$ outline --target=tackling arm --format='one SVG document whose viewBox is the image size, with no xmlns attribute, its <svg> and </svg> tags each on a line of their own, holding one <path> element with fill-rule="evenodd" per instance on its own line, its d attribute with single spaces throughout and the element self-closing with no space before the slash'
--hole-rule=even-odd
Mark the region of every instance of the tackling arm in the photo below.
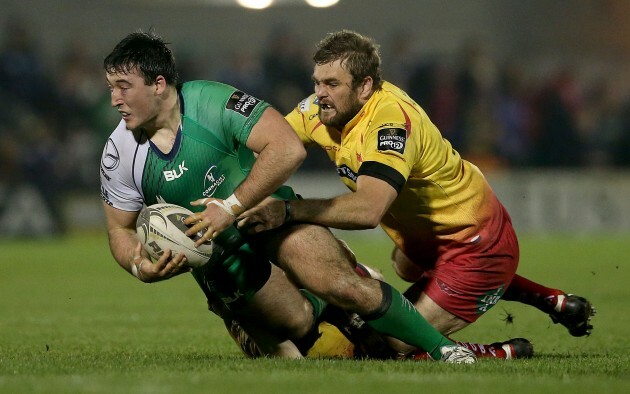
<svg viewBox="0 0 630 394">
<path fill-rule="evenodd" d="M 374 177 L 364 175 L 357 178 L 357 192 L 343 194 L 331 199 L 315 199 L 293 200 L 289 201 L 290 209 L 286 207 L 285 202 L 271 199 L 243 213 L 239 218 L 239 228 L 247 228 L 250 233 L 256 233 L 278 227 L 287 221 L 287 213 L 291 221 L 316 223 L 328 227 L 349 230 L 369 229 L 376 227 L 397 196 L 396 190 L 386 182 Z"/>
<path fill-rule="evenodd" d="M 310 199 L 291 201 L 291 217 L 292 221 L 316 223 L 328 227 L 349 230 L 368 229 L 377 227 L 386 212 L 397 196 L 396 190 L 385 181 L 372 177 L 363 175 L 357 178 L 357 191 L 340 195 L 331 199 Z"/>
</svg>

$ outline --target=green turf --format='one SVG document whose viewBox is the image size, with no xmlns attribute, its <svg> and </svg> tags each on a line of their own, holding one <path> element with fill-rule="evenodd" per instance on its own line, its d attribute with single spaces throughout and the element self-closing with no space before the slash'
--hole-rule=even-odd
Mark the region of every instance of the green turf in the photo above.
<svg viewBox="0 0 630 394">
<path fill-rule="evenodd" d="M 593 336 L 586 338 L 574 338 L 539 312 L 519 304 L 501 302 L 477 323 L 456 335 L 456 339 L 489 342 L 515 337 L 527 337 L 535 343 L 536 357 L 530 360 L 499 361 L 483 360 L 472 366 L 448 365 L 432 362 L 418 362 L 331 360 L 248 360 L 242 357 L 225 332 L 219 320 L 207 312 L 202 294 L 189 276 L 157 284 L 142 284 L 120 269 L 111 258 L 103 234 L 88 234 L 48 240 L 21 241 L 0 240 L 0 393 L 248 393 L 324 393 L 465 392 L 556 393 L 630 392 L 628 326 L 630 236 L 570 237 L 521 237 L 522 257 L 519 272 L 532 279 L 589 297 L 598 309 Z M 362 261 L 381 268 L 389 280 L 401 290 L 405 284 L 395 279 L 387 261 L 390 245 L 379 237 L 360 237 L 355 233 L 344 235 Z M 515 317 L 511 325 L 504 321 L 507 313 Z"/>
</svg>

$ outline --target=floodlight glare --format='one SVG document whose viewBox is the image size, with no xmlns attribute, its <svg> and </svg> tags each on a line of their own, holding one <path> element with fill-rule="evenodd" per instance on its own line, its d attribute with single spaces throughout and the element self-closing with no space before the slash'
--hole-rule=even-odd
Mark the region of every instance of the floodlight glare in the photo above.
<svg viewBox="0 0 630 394">
<path fill-rule="evenodd" d="M 335 5 L 340 1 L 338 0 L 305 0 L 307 4 L 313 7 L 322 8 L 329 7 Z"/>
<path fill-rule="evenodd" d="M 252 9 L 263 9 L 268 7 L 273 4 L 273 0 L 237 0 L 238 4 L 244 7 Z"/>
</svg>

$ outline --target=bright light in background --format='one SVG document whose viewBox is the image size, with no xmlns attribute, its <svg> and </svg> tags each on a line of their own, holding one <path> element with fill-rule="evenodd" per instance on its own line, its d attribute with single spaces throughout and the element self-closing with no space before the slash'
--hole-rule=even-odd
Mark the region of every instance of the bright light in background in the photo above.
<svg viewBox="0 0 630 394">
<path fill-rule="evenodd" d="M 338 0 L 305 0 L 307 4 L 313 7 L 322 8 L 329 7 L 335 5 L 340 1 Z"/>
<path fill-rule="evenodd" d="M 274 6 L 288 6 L 307 7 L 324 8 L 334 6 L 340 3 L 340 0 L 133 0 L 138 2 L 153 3 L 157 2 L 159 3 L 174 4 L 178 2 L 188 2 L 204 4 L 223 7 L 240 7 L 252 9 L 265 9 Z M 3 0 L 0 0 L 1 4 Z"/>
<path fill-rule="evenodd" d="M 272 5 L 273 1 L 274 0 L 237 0 L 238 4 L 244 7 L 254 9 L 264 9 Z"/>
</svg>

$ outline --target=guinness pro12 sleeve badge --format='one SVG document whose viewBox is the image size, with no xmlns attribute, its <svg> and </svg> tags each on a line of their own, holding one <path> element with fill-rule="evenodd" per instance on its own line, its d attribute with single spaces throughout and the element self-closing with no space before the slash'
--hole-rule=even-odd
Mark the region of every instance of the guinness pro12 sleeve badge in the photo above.
<svg viewBox="0 0 630 394">
<path fill-rule="evenodd" d="M 406 130 L 401 128 L 385 128 L 378 131 L 378 144 L 377 142 L 378 151 L 393 151 L 403 155 L 405 149 L 407 134 Z"/>
<path fill-rule="evenodd" d="M 240 91 L 235 91 L 228 100 L 226 104 L 226 109 L 231 110 L 240 114 L 246 117 L 250 116 L 253 110 L 260 101 L 256 98 Z"/>
</svg>

